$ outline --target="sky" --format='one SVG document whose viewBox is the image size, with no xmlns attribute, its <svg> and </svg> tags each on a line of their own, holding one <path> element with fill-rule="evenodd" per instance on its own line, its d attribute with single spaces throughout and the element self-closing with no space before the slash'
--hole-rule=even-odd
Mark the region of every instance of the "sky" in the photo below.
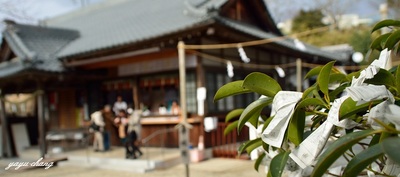
<svg viewBox="0 0 400 177">
<path fill-rule="evenodd" d="M 15 20 L 20 23 L 36 23 L 40 20 L 53 17 L 71 11 L 88 4 L 101 2 L 105 0 L 0 0 L 0 21 L 6 18 Z M 265 0 L 270 11 L 276 23 L 295 17 L 300 9 L 308 10 L 313 9 L 318 5 L 327 1 L 337 2 L 337 9 L 344 10 L 348 13 L 355 13 L 364 18 L 370 18 L 377 20 L 380 18 L 379 13 L 379 4 L 385 0 Z M 0 28 L 4 28 L 4 24 L 0 22 Z"/>
<path fill-rule="evenodd" d="M 264 0 L 267 2 L 269 10 L 276 22 L 276 23 L 283 22 L 288 19 L 294 18 L 301 9 L 306 10 L 312 10 L 316 8 L 320 5 L 325 4 L 328 2 L 333 2 L 333 8 L 337 11 L 342 11 L 347 14 L 358 14 L 362 18 L 370 18 L 374 20 L 380 20 L 379 5 L 386 0 Z"/>
</svg>

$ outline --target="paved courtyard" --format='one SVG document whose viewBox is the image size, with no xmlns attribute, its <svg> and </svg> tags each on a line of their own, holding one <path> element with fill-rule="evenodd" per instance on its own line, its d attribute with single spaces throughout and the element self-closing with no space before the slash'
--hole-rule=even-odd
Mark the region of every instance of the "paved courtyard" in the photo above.
<svg viewBox="0 0 400 177">
<path fill-rule="evenodd" d="M 186 177 L 186 166 L 179 161 L 169 159 L 179 159 L 179 149 L 142 148 L 144 155 L 136 160 L 124 160 L 124 150 L 121 146 L 104 153 L 96 153 L 91 150 L 84 149 L 62 153 L 68 157 L 67 161 L 59 162 L 57 166 L 53 166 L 47 169 L 43 167 L 39 167 L 27 170 L 15 170 L 15 167 L 11 167 L 9 170 L 5 170 L 10 163 L 15 162 L 36 162 L 39 156 L 39 152 L 37 148 L 26 150 L 19 158 L 11 159 L 0 159 L 0 176 L 9 177 L 15 176 L 18 177 L 46 177 L 50 176 L 59 177 L 89 177 L 87 176 L 104 177 L 113 176 L 120 177 L 130 176 L 151 177 Z M 211 158 L 200 162 L 193 162 L 189 164 L 189 176 L 192 177 L 216 176 L 221 177 L 237 177 L 241 176 L 252 177 L 258 177 L 265 176 L 264 169 L 260 169 L 260 172 L 255 171 L 253 166 L 255 162 L 247 160 L 220 158 Z M 148 158 L 159 163 L 169 163 L 168 168 L 149 171 L 145 173 L 139 173 L 128 169 L 140 168 L 141 161 L 146 164 Z M 76 160 L 77 157 L 81 157 L 81 160 Z M 103 167 L 107 164 L 107 168 Z M 127 163 L 129 162 L 136 162 L 134 163 Z"/>
<path fill-rule="evenodd" d="M 64 166 L 62 162 L 59 166 L 52 167 L 46 170 L 43 168 L 37 168 L 24 171 L 13 170 L 3 171 L 0 175 L 4 177 L 11 177 L 15 176 L 22 177 L 45 177 L 49 176 L 66 177 L 84 177 L 93 176 L 98 177 L 119 176 L 123 177 L 127 176 L 134 177 L 138 176 L 143 177 L 186 177 L 185 165 L 181 164 L 167 169 L 154 171 L 145 173 L 136 173 L 118 170 L 100 169 L 93 167 L 80 166 L 79 164 L 72 165 L 70 164 Z M 257 177 L 266 176 L 262 169 L 260 169 L 260 173 L 256 172 L 253 167 L 253 162 L 246 160 L 227 159 L 221 158 L 215 158 L 197 163 L 191 163 L 189 166 L 189 176 L 194 177 L 211 177 L 215 176 L 222 177 L 240 177 L 244 176 L 249 177 Z"/>
</svg>

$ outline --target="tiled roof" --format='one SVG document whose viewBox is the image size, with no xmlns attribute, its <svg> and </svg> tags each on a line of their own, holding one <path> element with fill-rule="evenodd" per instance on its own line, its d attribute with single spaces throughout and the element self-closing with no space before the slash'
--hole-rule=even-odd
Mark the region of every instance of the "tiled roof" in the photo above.
<svg viewBox="0 0 400 177">
<path fill-rule="evenodd" d="M 233 29 L 253 36 L 261 39 L 278 37 L 276 34 L 269 33 L 256 27 L 245 24 L 219 16 L 215 11 L 227 2 L 226 0 L 112 0 L 79 9 L 79 10 L 45 21 L 46 27 L 15 24 L 9 24 L 7 29 L 3 33 L 4 37 L 21 62 L 21 67 L 14 63 L 16 69 L 32 68 L 47 71 L 60 72 L 66 70 L 58 59 L 93 52 L 146 41 L 200 26 L 215 23 L 221 24 Z M 302 52 L 330 59 L 342 59 L 341 56 L 326 52 L 312 46 L 305 44 L 306 49 L 301 51 Z M 276 44 L 294 50 L 300 50 L 291 39 L 276 42 Z M 0 66 L 0 70 L 5 68 L 1 68 L 4 63 Z"/>
<path fill-rule="evenodd" d="M 20 71 L 28 69 L 36 69 L 42 71 L 57 72 L 61 72 L 65 70 L 65 68 L 56 56 L 56 53 L 72 40 L 80 36 L 77 31 L 71 30 L 53 28 L 37 26 L 8 23 L 6 28 L 3 32 L 3 36 L 13 51 L 18 56 L 12 61 L 4 62 L 0 65 L 1 71 L 0 76 L 5 76 Z"/>
<path fill-rule="evenodd" d="M 106 1 L 102 3 L 57 18 L 51 19 L 46 22 L 48 26 L 64 28 L 74 28 L 80 32 L 81 37 L 74 41 L 63 49 L 58 55 L 59 57 L 71 56 L 78 54 L 111 48 L 142 41 L 173 33 L 206 23 L 211 20 L 210 16 L 205 9 L 199 10 L 181 0 L 118 0 L 114 1 Z M 222 0 L 215 0 L 216 3 Z"/>
</svg>

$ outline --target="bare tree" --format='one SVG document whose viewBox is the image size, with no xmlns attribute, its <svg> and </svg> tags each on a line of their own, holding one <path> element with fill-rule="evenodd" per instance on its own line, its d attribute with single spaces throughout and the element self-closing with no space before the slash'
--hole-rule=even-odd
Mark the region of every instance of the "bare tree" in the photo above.
<svg viewBox="0 0 400 177">
<path fill-rule="evenodd" d="M 34 15 L 28 13 L 29 6 L 30 7 L 34 1 L 32 0 L 6 0 L 0 2 L 0 30 L 1 32 L 3 28 L 4 30 L 5 25 L 3 22 L 5 19 L 10 20 L 16 21 L 22 23 L 34 24 L 38 22 L 38 19 L 34 17 Z"/>
<path fill-rule="evenodd" d="M 392 18 L 397 19 L 399 19 L 400 17 L 400 10 L 399 12 L 400 6 L 400 1 L 398 0 L 387 0 L 388 8 L 389 12 L 392 17 Z"/>
<path fill-rule="evenodd" d="M 352 3 L 355 3 L 359 0 L 344 0 L 346 1 L 340 0 L 315 0 L 315 1 L 317 8 L 321 10 L 325 16 L 329 19 L 331 23 L 334 27 L 338 27 L 338 23 L 340 19 L 348 10 Z"/>
</svg>

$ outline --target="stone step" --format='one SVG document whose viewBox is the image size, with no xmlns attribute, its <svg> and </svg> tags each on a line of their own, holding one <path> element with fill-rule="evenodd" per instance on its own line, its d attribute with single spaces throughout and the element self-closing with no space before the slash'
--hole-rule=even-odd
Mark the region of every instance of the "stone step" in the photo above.
<svg viewBox="0 0 400 177">
<path fill-rule="evenodd" d="M 95 157 L 75 156 L 69 156 L 67 161 L 58 163 L 61 165 L 75 165 L 99 168 L 102 169 L 118 170 L 129 171 L 139 173 L 144 173 L 158 169 L 163 169 L 171 167 L 180 164 L 182 161 L 180 156 L 170 157 L 160 160 L 148 159 L 150 160 L 142 159 L 143 158 L 137 159 L 132 159 L 110 158 Z"/>
</svg>

